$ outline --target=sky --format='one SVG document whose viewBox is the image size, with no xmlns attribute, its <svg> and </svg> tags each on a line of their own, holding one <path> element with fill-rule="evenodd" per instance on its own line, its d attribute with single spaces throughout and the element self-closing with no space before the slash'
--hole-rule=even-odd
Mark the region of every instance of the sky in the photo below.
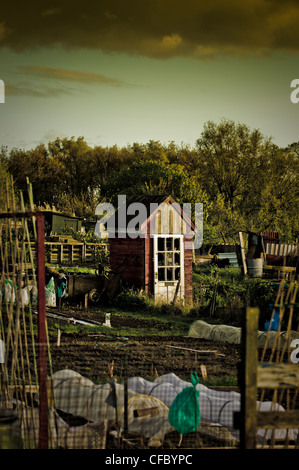
<svg viewBox="0 0 299 470">
<path fill-rule="evenodd" d="M 60 137 L 84 137 L 90 146 L 126 146 L 137 142 L 145 144 L 150 140 L 159 140 L 163 145 L 170 142 L 193 146 L 202 133 L 204 124 L 210 120 L 217 123 L 225 118 L 248 125 L 252 129 L 259 129 L 267 137 L 272 137 L 274 143 L 283 147 L 299 140 L 299 103 L 291 101 L 292 81 L 299 78 L 299 5 L 297 1 L 265 0 L 209 0 L 149 0 L 145 2 L 133 0 L 65 1 L 29 1 L 25 2 L 3 3 L 0 10 L 0 81 L 0 144 L 9 148 L 31 149 Z"/>
</svg>

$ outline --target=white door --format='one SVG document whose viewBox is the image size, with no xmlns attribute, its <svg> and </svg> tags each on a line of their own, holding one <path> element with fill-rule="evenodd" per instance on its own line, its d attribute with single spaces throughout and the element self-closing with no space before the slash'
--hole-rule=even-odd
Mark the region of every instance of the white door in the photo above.
<svg viewBox="0 0 299 470">
<path fill-rule="evenodd" d="M 168 303 L 172 302 L 174 298 L 183 300 L 184 296 L 184 242 L 183 235 L 160 235 L 154 235 L 154 293 L 155 301 L 158 301 Z"/>
</svg>

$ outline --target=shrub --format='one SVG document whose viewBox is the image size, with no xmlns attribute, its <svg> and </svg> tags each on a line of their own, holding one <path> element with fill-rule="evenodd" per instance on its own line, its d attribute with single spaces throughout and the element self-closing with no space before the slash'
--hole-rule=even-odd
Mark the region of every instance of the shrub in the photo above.
<svg viewBox="0 0 299 470">
<path fill-rule="evenodd" d="M 247 307 L 258 307 L 260 310 L 260 326 L 262 326 L 266 317 L 270 317 L 272 305 L 275 303 L 275 299 L 278 288 L 278 283 L 258 278 L 252 278 L 243 276 L 240 269 L 231 267 L 218 269 L 212 266 L 206 268 L 197 268 L 193 274 L 193 294 L 194 308 L 206 315 L 209 315 L 209 307 L 214 300 L 216 310 L 221 311 L 221 320 L 227 320 L 236 323 L 242 319 L 242 312 Z"/>
<path fill-rule="evenodd" d="M 131 289 L 123 289 L 117 296 L 114 301 L 114 305 L 119 308 L 124 308 L 122 309 L 134 311 L 141 309 L 148 309 L 152 307 L 152 302 L 150 298 L 145 295 L 143 291 L 138 291 Z"/>
</svg>

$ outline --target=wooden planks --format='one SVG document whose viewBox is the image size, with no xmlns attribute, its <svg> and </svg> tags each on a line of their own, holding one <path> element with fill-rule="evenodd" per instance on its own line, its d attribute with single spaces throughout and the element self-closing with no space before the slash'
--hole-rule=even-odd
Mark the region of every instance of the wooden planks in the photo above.
<svg viewBox="0 0 299 470">
<path fill-rule="evenodd" d="M 298 364 L 280 363 L 259 363 L 257 367 L 257 385 L 259 388 L 276 389 L 282 389 L 299 388 L 299 369 Z"/>
<path fill-rule="evenodd" d="M 49 242 L 45 242 L 46 261 L 52 264 L 61 265 L 69 265 L 88 264 L 93 263 L 97 261 L 97 251 L 99 248 L 103 249 L 107 252 L 109 248 L 108 244 L 104 243 L 75 243 Z M 31 243 L 31 249 L 34 255 L 36 255 L 35 250 L 35 243 Z"/>
<path fill-rule="evenodd" d="M 267 243 L 266 246 L 266 254 L 273 255 L 281 256 L 285 256 L 294 253 L 294 254 L 298 254 L 298 245 L 283 244 Z"/>
<path fill-rule="evenodd" d="M 257 428 L 270 429 L 287 429 L 298 428 L 299 418 L 299 410 L 287 410 L 283 411 L 260 411 L 256 413 L 256 420 Z"/>
<path fill-rule="evenodd" d="M 279 402 L 278 397 L 285 393 L 289 396 L 289 392 L 293 391 L 297 393 L 299 385 L 299 369 L 298 364 L 277 362 L 270 362 L 266 363 L 257 361 L 257 333 L 258 309 L 247 309 L 245 327 L 243 330 L 243 347 L 244 345 L 243 357 L 245 364 L 244 373 L 242 378 L 241 403 L 241 411 L 239 424 L 241 431 L 241 447 L 247 449 L 253 449 L 262 446 L 257 444 L 257 429 L 297 429 L 299 421 L 299 409 L 290 409 L 288 401 L 287 409 L 278 409 Z M 262 392 L 262 398 L 265 390 L 273 390 L 273 400 L 269 411 L 263 411 L 257 405 L 257 391 L 259 388 Z M 276 448 L 276 443 L 274 433 L 271 437 L 271 447 Z M 287 448 L 289 441 L 286 436 L 285 445 Z M 238 413 L 236 413 L 234 418 L 238 419 Z M 266 446 L 268 442 L 263 442 Z"/>
</svg>

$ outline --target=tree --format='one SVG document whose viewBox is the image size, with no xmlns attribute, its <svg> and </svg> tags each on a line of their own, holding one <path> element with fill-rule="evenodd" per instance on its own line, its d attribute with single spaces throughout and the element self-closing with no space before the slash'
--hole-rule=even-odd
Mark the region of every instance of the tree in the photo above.
<svg viewBox="0 0 299 470">
<path fill-rule="evenodd" d="M 218 192 L 222 195 L 225 201 L 233 207 L 236 206 L 241 207 L 245 203 L 244 209 L 246 206 L 246 199 L 252 191 L 252 185 L 263 169 L 263 165 L 273 145 L 270 139 L 265 139 L 259 130 L 255 130 L 251 131 L 249 127 L 243 124 L 237 124 L 229 120 L 222 120 L 219 126 L 210 120 L 206 123 L 201 137 L 195 142 L 198 150 L 198 176 L 211 198 L 217 197 Z"/>
<path fill-rule="evenodd" d="M 198 167 L 196 174 L 202 188 L 207 192 L 212 204 L 209 221 L 211 227 L 218 227 L 216 231 L 228 234 L 240 230 L 247 231 L 278 230 L 285 239 L 293 240 L 298 229 L 298 143 L 292 144 L 285 149 L 281 149 L 273 144 L 272 140 L 263 136 L 259 130 L 252 130 L 244 124 L 237 124 L 230 120 L 222 120 L 218 125 L 211 121 L 206 122 L 201 137 L 196 141 Z"/>
<path fill-rule="evenodd" d="M 6 206 L 10 205 L 10 203 L 7 199 L 7 189 L 9 194 L 11 194 L 11 188 L 12 184 L 11 175 L 10 175 L 8 170 L 7 153 L 7 148 L 3 146 L 2 146 L 0 150 L 0 211 L 2 211 L 6 212 L 9 207 Z"/>
<path fill-rule="evenodd" d="M 197 202 L 201 203 L 208 202 L 207 196 L 200 187 L 197 180 L 189 175 L 181 165 L 172 165 L 158 161 L 148 160 L 133 162 L 128 168 L 121 171 L 112 179 L 107 184 L 104 189 L 104 192 L 111 201 L 116 202 L 117 196 L 122 194 L 129 196 L 144 194 L 149 194 L 172 195 L 175 200 L 180 204 L 187 202 L 193 203 Z"/>
<path fill-rule="evenodd" d="M 279 231 L 282 234 L 281 239 L 285 241 L 293 241 L 298 237 L 299 225 L 299 217 L 298 213 L 299 199 L 299 182 L 298 178 L 299 172 L 299 156 L 290 145 L 287 149 L 282 149 L 276 148 L 269 163 L 267 170 L 267 176 L 261 191 L 261 201 L 262 201 L 256 222 L 256 226 L 263 230 Z"/>
</svg>

